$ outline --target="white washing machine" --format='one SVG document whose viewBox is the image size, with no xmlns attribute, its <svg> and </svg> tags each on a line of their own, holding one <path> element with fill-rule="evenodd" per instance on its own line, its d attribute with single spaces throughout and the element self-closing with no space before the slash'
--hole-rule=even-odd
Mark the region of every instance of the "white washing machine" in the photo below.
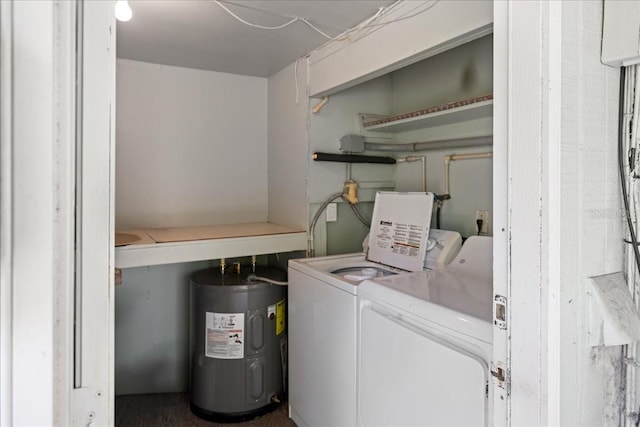
<svg viewBox="0 0 640 427">
<path fill-rule="evenodd" d="M 289 415 L 299 427 L 331 427 L 354 426 L 356 422 L 356 332 L 358 287 L 363 279 L 406 273 L 406 267 L 412 262 L 411 268 L 437 268 L 448 264 L 460 250 L 461 238 L 457 232 L 428 229 L 431 216 L 432 195 L 423 193 L 378 193 L 372 219 L 371 247 L 378 247 L 378 252 L 395 250 L 387 244 L 389 233 L 409 236 L 401 226 L 397 233 L 389 228 L 388 224 L 413 224 L 413 239 L 422 232 L 418 243 L 410 243 L 416 250 L 411 252 L 402 247 L 396 248 L 391 261 L 385 263 L 369 261 L 371 252 L 293 260 L 289 262 L 288 289 L 289 327 Z M 400 259 L 404 269 L 391 266 L 403 252 L 411 260 Z M 387 261 L 383 252 L 374 256 Z M 416 265 L 416 255 L 421 257 Z"/>
<path fill-rule="evenodd" d="M 455 260 L 446 268 L 374 279 L 363 282 L 358 292 L 357 399 L 357 426 L 473 426 L 488 425 L 490 418 L 489 376 L 492 345 L 492 239 L 488 237 L 470 237 L 465 242 Z"/>
</svg>

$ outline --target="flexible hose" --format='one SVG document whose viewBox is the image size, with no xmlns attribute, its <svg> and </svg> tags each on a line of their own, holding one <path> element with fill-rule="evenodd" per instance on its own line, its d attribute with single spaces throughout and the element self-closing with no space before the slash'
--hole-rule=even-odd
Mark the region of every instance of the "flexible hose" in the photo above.
<svg viewBox="0 0 640 427">
<path fill-rule="evenodd" d="M 350 202 L 350 206 L 356 216 L 360 221 L 360 222 L 368 228 L 370 228 L 371 225 L 370 224 L 364 217 L 357 208 L 355 204 L 351 204 Z"/>
<path fill-rule="evenodd" d="M 266 282 L 271 284 L 283 286 L 287 286 L 289 282 L 285 281 L 279 281 L 260 276 L 253 275 L 249 275 L 246 280 L 253 281 L 259 281 Z"/>
<path fill-rule="evenodd" d="M 315 251 L 313 246 L 314 240 L 314 233 L 316 224 L 321 214 L 326 208 L 330 203 L 339 198 L 343 197 L 343 193 L 339 192 L 334 194 L 327 199 L 321 206 L 317 211 L 312 221 L 309 229 L 308 246 L 307 252 L 308 256 L 313 257 Z"/>
</svg>

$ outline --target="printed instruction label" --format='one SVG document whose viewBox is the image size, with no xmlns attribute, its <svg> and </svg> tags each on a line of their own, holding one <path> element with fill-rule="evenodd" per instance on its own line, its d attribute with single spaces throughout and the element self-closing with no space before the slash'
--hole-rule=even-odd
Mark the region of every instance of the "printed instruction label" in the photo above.
<svg viewBox="0 0 640 427">
<path fill-rule="evenodd" d="M 403 256 L 415 257 L 419 256 L 421 244 L 425 231 L 423 226 L 412 224 L 394 223 L 391 221 L 381 220 L 376 241 L 378 247 L 384 251 L 389 251 L 392 253 Z"/>
<path fill-rule="evenodd" d="M 242 359 L 244 356 L 244 332 L 245 326 L 244 317 L 244 313 L 218 313 L 206 312 L 205 327 L 205 356 L 220 359 Z"/>
<path fill-rule="evenodd" d="M 410 271 L 421 271 L 423 267 L 427 241 L 433 206 L 433 193 L 413 193 L 377 192 L 371 223 L 371 228 L 367 260 Z"/>
<path fill-rule="evenodd" d="M 280 335 L 284 332 L 286 323 L 286 312 L 285 308 L 286 308 L 285 300 L 282 300 L 276 303 L 276 335 Z"/>
</svg>

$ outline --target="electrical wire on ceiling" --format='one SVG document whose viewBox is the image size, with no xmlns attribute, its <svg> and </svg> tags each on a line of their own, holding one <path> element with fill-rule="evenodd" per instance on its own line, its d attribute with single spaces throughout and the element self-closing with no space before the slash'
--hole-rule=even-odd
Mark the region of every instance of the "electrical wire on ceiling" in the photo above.
<svg viewBox="0 0 640 427">
<path fill-rule="evenodd" d="M 396 18 L 382 22 L 383 17 L 388 15 L 404 1 L 400 0 L 385 8 L 380 8 L 377 13 L 367 19 L 357 26 L 346 31 L 338 36 L 343 40 L 348 40 L 352 42 L 357 41 L 382 28 L 388 25 L 415 17 L 426 12 L 435 6 L 441 0 L 433 0 L 430 2 L 417 2 L 418 5 Z"/>
<path fill-rule="evenodd" d="M 210 0 L 221 8 L 231 16 L 240 22 L 251 27 L 266 30 L 277 30 L 282 29 L 299 21 L 303 23 L 316 32 L 329 40 L 336 41 L 342 41 L 349 40 L 353 34 L 360 37 L 363 30 L 371 30 L 397 22 L 408 19 L 423 13 L 429 10 L 441 0 L 434 0 L 429 3 L 420 2 L 420 4 L 398 18 L 383 22 L 374 22 L 385 16 L 399 4 L 402 0 L 397 1 L 391 5 L 386 7 L 380 7 L 376 13 L 356 26 L 343 32 L 334 38 L 304 17 L 290 16 L 284 15 L 261 9 L 256 8 L 241 4 L 222 0 Z M 228 8 L 223 3 L 239 7 L 243 7 L 267 14 L 281 17 L 289 20 L 282 24 L 274 26 L 266 26 L 253 23 L 242 18 Z M 322 24 L 323 27 L 331 27 L 330 25 Z M 418 9 L 418 12 L 413 12 Z M 427 7 L 421 8 L 423 6 Z"/>
<path fill-rule="evenodd" d="M 281 18 L 288 18 L 292 19 L 297 17 L 296 16 L 288 15 L 281 14 L 270 10 L 256 7 L 249 5 L 250 1 L 245 0 L 241 3 L 236 1 L 226 0 L 218 0 L 228 5 L 232 5 L 235 7 L 242 8 L 255 11 L 267 15 L 269 15 Z M 331 24 L 323 23 L 322 26 L 324 27 L 331 28 L 338 31 L 343 32 L 346 30 L 344 27 L 339 27 Z"/>
<path fill-rule="evenodd" d="M 414 17 L 426 12 L 436 5 L 440 0 L 434 0 L 429 3 L 423 3 L 418 5 L 411 10 L 407 12 L 399 17 L 389 21 L 381 22 L 370 26 L 382 26 L 406 20 Z M 419 8 L 418 12 L 413 12 Z M 422 5 L 425 8 L 421 8 Z"/>
<path fill-rule="evenodd" d="M 318 33 L 329 40 L 340 41 L 340 38 L 335 38 L 329 35 L 310 22 L 307 18 L 301 17 L 291 17 L 284 15 L 275 14 L 285 18 L 289 18 L 288 22 L 275 26 L 265 26 L 249 22 L 237 15 L 224 5 L 222 1 L 216 0 L 211 0 L 238 21 L 250 27 L 266 30 L 277 30 L 282 29 L 299 21 L 305 24 Z M 226 2 L 230 4 L 235 4 L 230 2 Z M 260 9 L 252 8 L 254 10 L 258 10 Z M 274 13 L 269 13 L 273 15 Z"/>
<path fill-rule="evenodd" d="M 300 20 L 300 18 L 296 17 L 291 18 L 290 20 L 280 25 L 276 26 L 264 26 L 257 24 L 251 23 L 243 19 L 237 15 L 225 6 L 223 5 L 221 1 L 215 0 L 211 0 L 234 18 L 240 22 L 251 27 L 260 29 L 269 30 L 276 30 L 284 28 Z"/>
<path fill-rule="evenodd" d="M 362 38 L 374 31 L 390 24 L 412 18 L 426 12 L 435 6 L 441 0 L 433 0 L 430 2 L 418 2 L 418 5 L 414 7 L 397 18 L 382 22 L 378 22 L 384 17 L 394 10 L 404 1 L 399 0 L 388 6 L 379 8 L 376 13 L 366 19 L 356 26 L 343 32 L 334 38 L 310 22 L 308 18 L 293 16 L 289 16 L 262 9 L 253 7 L 246 4 L 238 3 L 222 0 L 210 0 L 221 8 L 235 19 L 244 24 L 251 27 L 266 30 L 280 30 L 299 21 L 303 23 L 324 37 L 331 41 L 344 41 L 349 40 L 353 42 Z M 253 23 L 246 20 L 241 17 L 228 8 L 225 4 L 248 9 L 269 15 L 289 19 L 280 25 L 272 26 L 267 26 Z M 296 93 L 295 96 L 296 104 L 299 104 L 298 69 L 298 63 L 302 58 L 307 58 L 307 73 L 309 66 L 308 59 L 308 54 L 296 60 L 294 68 Z M 336 27 L 322 23 L 322 27 L 328 27 L 336 29 Z M 307 86 L 308 84 L 308 73 L 307 75 Z"/>
</svg>

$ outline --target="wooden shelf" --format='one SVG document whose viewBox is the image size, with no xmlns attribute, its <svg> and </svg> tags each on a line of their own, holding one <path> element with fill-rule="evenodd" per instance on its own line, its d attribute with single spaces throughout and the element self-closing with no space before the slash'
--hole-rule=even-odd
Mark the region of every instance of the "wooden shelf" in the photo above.
<svg viewBox="0 0 640 427">
<path fill-rule="evenodd" d="M 386 117 L 376 117 L 369 119 L 363 119 L 363 129 L 395 133 L 438 126 L 481 118 L 492 117 L 493 111 L 493 94 L 484 96 L 430 107 L 417 111 Z"/>
<path fill-rule="evenodd" d="M 270 223 L 252 223 L 250 224 L 239 224 L 136 230 L 124 230 L 118 233 L 140 236 L 140 240 L 124 246 L 115 247 L 115 268 L 125 268 L 206 260 L 307 250 L 307 235 L 305 231 Z"/>
</svg>

